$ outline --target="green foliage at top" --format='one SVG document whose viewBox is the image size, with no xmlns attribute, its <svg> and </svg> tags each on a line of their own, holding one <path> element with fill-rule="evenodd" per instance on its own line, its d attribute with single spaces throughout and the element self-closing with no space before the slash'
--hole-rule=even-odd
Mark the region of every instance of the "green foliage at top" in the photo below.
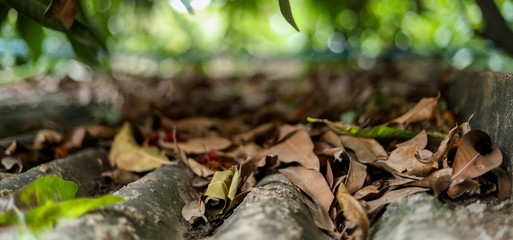
<svg viewBox="0 0 513 240">
<path fill-rule="evenodd" d="M 124 198 L 112 195 L 106 195 L 96 198 L 84 198 L 74 199 L 78 188 L 76 184 L 69 181 L 65 181 L 59 177 L 55 176 L 47 176 L 36 180 L 24 187 L 19 197 L 21 201 L 28 205 L 26 206 L 20 206 L 9 209 L 0 216 L 0 226 L 10 224 L 16 224 L 20 227 L 18 231 L 22 234 L 31 234 L 37 236 L 50 229 L 62 219 L 70 219 L 78 217 L 93 209 L 103 206 L 124 201 Z M 29 206 L 27 210 L 23 208 Z"/>
<path fill-rule="evenodd" d="M 370 70 L 375 64 L 376 59 L 396 56 L 439 57 L 447 60 L 458 70 L 472 65 L 490 69 L 495 71 L 513 69 L 513 60 L 507 57 L 477 33 L 483 30 L 483 18 L 479 8 L 474 0 L 453 1 L 449 0 L 432 1 L 428 0 L 380 0 L 358 1 L 304 0 L 300 1 L 278 0 L 245 1 L 213 0 L 113 0 L 91 1 L 76 0 L 77 14 L 75 23 L 67 30 L 58 19 L 43 18 L 51 0 L 0 0 L 0 22 L 3 26 L 0 32 L 0 66 L 11 67 L 29 62 L 33 62 L 50 69 L 49 59 L 56 61 L 76 55 L 84 63 L 103 63 L 105 67 L 133 74 L 152 75 L 171 73 L 181 70 L 184 62 L 206 62 L 217 56 L 228 56 L 266 58 L 273 57 L 292 57 L 309 60 L 356 60 L 351 66 Z M 513 24 L 513 0 L 494 0 L 507 21 Z M 28 47 L 28 51 L 19 46 L 11 47 L 22 38 Z M 9 75 L 0 71 L 0 84 L 5 77 Z M 45 27 L 38 30 L 34 22 Z"/>
</svg>

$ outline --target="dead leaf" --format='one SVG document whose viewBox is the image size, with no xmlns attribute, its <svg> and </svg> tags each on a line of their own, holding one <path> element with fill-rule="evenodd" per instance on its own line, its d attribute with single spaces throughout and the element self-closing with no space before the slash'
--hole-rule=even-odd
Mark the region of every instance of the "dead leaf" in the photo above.
<svg viewBox="0 0 513 240">
<path fill-rule="evenodd" d="M 429 158 L 425 159 L 424 163 L 425 162 L 435 162 L 440 163 L 446 157 L 448 152 L 451 147 L 451 142 L 454 136 L 459 128 L 458 126 L 454 126 L 444 138 L 437 150 L 437 152 L 433 153 Z"/>
<path fill-rule="evenodd" d="M 386 164 L 391 167 L 395 170 L 400 173 L 405 173 L 409 175 L 422 177 L 430 174 L 434 170 L 438 167 L 438 163 L 436 162 L 425 163 L 420 161 L 417 157 L 417 145 L 414 144 L 410 145 L 406 145 L 398 148 L 391 152 L 390 156 L 385 163 Z"/>
<path fill-rule="evenodd" d="M 4 152 L 7 155 L 13 155 L 17 152 L 20 151 L 19 147 L 24 148 L 15 140 L 14 139 Z M 22 151 L 26 151 L 27 149 L 23 148 L 25 149 L 21 149 Z"/>
<path fill-rule="evenodd" d="M 369 201 L 367 200 L 375 199 L 382 195 L 381 193 L 380 186 L 372 185 L 367 185 L 359 190 L 355 193 L 354 193 L 353 197 L 358 200 L 364 200 Z"/>
<path fill-rule="evenodd" d="M 502 162 L 502 154 L 498 147 L 492 147 L 491 138 L 485 132 L 478 130 L 471 130 L 461 138 L 461 142 L 456 154 L 453 166 L 452 180 L 461 179 L 474 178 L 480 176 L 493 169 L 500 166 Z"/>
<path fill-rule="evenodd" d="M 235 133 L 239 133 L 247 131 L 248 129 L 247 125 L 238 120 L 234 119 L 223 119 L 203 117 L 194 117 L 190 118 L 182 119 L 178 121 L 173 121 L 168 119 L 163 126 L 164 129 L 171 130 L 175 125 L 178 132 L 186 132 L 190 133 L 195 136 L 203 136 L 214 131 L 214 130 L 222 135 L 230 135 Z M 161 123 L 164 124 L 164 123 L 161 119 Z M 170 127 L 169 124 L 173 124 Z"/>
<path fill-rule="evenodd" d="M 320 228 L 326 231 L 332 235 L 334 235 L 335 227 L 335 226 L 332 219 L 331 218 L 328 213 L 321 209 L 319 205 L 311 198 L 309 196 L 302 192 L 300 192 L 301 199 L 304 204 L 308 207 L 312 215 L 315 224 Z"/>
<path fill-rule="evenodd" d="M 210 136 L 208 137 L 202 137 L 190 139 L 185 142 L 179 142 L 178 144 L 179 148 L 187 154 L 203 154 L 208 153 L 214 151 L 223 150 L 231 146 L 232 142 L 228 139 L 222 137 L 216 136 Z M 162 148 L 171 149 L 175 149 L 175 144 L 171 142 L 159 142 L 159 144 Z"/>
<path fill-rule="evenodd" d="M 455 179 L 457 180 L 453 180 L 449 187 L 447 191 L 447 195 L 453 199 L 457 198 L 459 197 L 465 193 L 470 193 L 475 192 L 479 190 L 479 185 L 478 181 L 470 179 Z"/>
<path fill-rule="evenodd" d="M 230 157 L 235 159 L 236 158 L 245 159 L 248 157 L 253 156 L 260 151 L 261 151 L 262 148 L 258 145 L 252 142 L 247 142 L 249 143 L 245 143 L 237 145 L 234 149 L 226 153 L 222 153 L 218 154 L 221 156 L 225 156 Z"/>
<path fill-rule="evenodd" d="M 365 180 L 367 176 L 367 171 L 366 173 L 367 166 L 354 159 L 351 159 L 350 164 L 350 166 L 347 179 L 345 184 L 347 191 L 351 194 L 355 193 L 356 192 L 362 188 L 365 183 Z"/>
<path fill-rule="evenodd" d="M 441 169 L 434 172 L 430 174 L 430 175 L 419 181 L 413 182 L 406 185 L 410 186 L 423 187 L 428 187 L 432 189 L 434 193 L 434 198 L 438 197 L 441 193 L 446 191 L 449 187 L 452 181 L 451 176 L 452 172 L 452 168 L 444 168 L 446 169 Z"/>
<path fill-rule="evenodd" d="M 206 207 L 206 212 L 209 214 L 221 214 L 235 197 L 240 183 L 240 174 L 236 167 L 232 167 L 232 169 L 223 171 L 216 171 L 203 197 L 202 197 Z"/>
<path fill-rule="evenodd" d="M 374 139 L 357 137 L 349 136 L 343 135 L 345 136 L 340 136 L 341 141 L 344 147 L 347 148 L 352 149 L 355 153 L 358 159 L 362 163 L 370 163 L 374 162 L 379 158 L 388 156 L 388 155 L 382 146 Z"/>
<path fill-rule="evenodd" d="M 353 234 L 349 239 L 364 240 L 366 239 L 370 228 L 370 223 L 365 210 L 361 204 L 354 198 L 349 194 L 344 185 L 345 184 L 340 184 L 337 193 L 337 200 L 341 208 L 342 208 L 343 214 L 346 220 L 346 226 L 352 229 L 354 229 Z"/>
<path fill-rule="evenodd" d="M 368 213 L 370 213 L 374 211 L 383 206 L 396 201 L 403 197 L 404 197 L 421 192 L 424 192 L 430 190 L 427 188 L 414 187 L 410 187 L 408 188 L 404 188 L 396 190 L 393 190 L 386 193 L 381 197 L 375 200 L 369 201 L 367 202 L 366 207 Z"/>
<path fill-rule="evenodd" d="M 204 178 L 202 177 L 197 176 L 193 179 L 192 184 L 192 186 L 196 187 L 201 188 L 208 186 L 208 183 L 209 185 L 211 179 Z"/>
<path fill-rule="evenodd" d="M 63 135 L 58 132 L 54 130 L 46 129 L 38 131 L 34 139 L 34 148 L 37 150 L 41 150 L 50 145 L 56 144 L 60 143 L 63 139 Z"/>
<path fill-rule="evenodd" d="M 343 147 L 343 146 L 340 139 L 338 135 L 332 131 L 327 131 L 321 136 L 320 140 L 325 142 L 331 145 L 331 146 L 340 148 Z"/>
<path fill-rule="evenodd" d="M 201 177 L 205 177 L 212 176 L 214 173 L 215 172 L 211 169 L 199 163 L 193 159 L 189 157 L 188 161 L 190 168 L 197 176 Z"/>
<path fill-rule="evenodd" d="M 332 171 L 331 165 L 329 161 L 327 161 L 326 166 L 326 171 L 325 178 L 327 182 L 330 189 L 334 188 L 333 187 L 334 181 L 333 169 Z"/>
<path fill-rule="evenodd" d="M 303 191 L 307 194 L 320 206 L 323 211 L 328 212 L 333 201 L 334 196 L 324 178 L 320 172 L 300 166 L 293 166 L 295 167 L 290 167 L 279 170 L 286 178 Z"/>
<path fill-rule="evenodd" d="M 233 138 L 234 142 L 240 142 L 244 143 L 252 141 L 257 137 L 271 131 L 274 127 L 275 129 L 275 124 L 273 123 L 267 123 L 258 126 L 246 132 L 239 134 L 235 135 Z"/>
<path fill-rule="evenodd" d="M 77 9 L 76 0 L 52 0 L 45 12 L 45 19 L 51 19 L 55 18 L 59 19 L 66 28 L 66 29 L 70 29 L 73 24 L 75 20 Z"/>
<path fill-rule="evenodd" d="M 1 162 L 3 166 L 4 166 L 6 170 L 11 170 L 11 169 L 16 173 L 21 173 L 23 169 L 23 164 L 21 160 L 21 159 L 9 156 L 5 156 L 7 157 L 2 158 Z"/>
<path fill-rule="evenodd" d="M 126 122 L 115 136 L 109 155 L 109 159 L 112 165 L 116 166 L 121 169 L 124 170 L 136 172 L 143 172 L 155 169 L 165 164 L 176 164 L 169 161 L 167 157 L 159 154 L 157 149 L 146 147 L 140 147 L 136 142 L 133 136 L 130 124 Z"/>
<path fill-rule="evenodd" d="M 312 169 L 319 171 L 320 165 L 318 157 L 314 154 L 313 150 L 314 146 L 307 131 L 305 130 L 300 130 L 292 136 L 283 142 L 270 148 L 263 151 L 257 154 L 255 158 L 260 159 L 258 166 L 263 166 L 264 162 L 266 156 L 273 155 L 277 155 L 280 162 L 289 163 L 293 162 L 297 162 L 303 166 L 307 168 Z"/>
<path fill-rule="evenodd" d="M 294 125 L 284 124 L 278 128 L 279 136 L 277 141 L 280 142 L 284 140 L 288 137 L 300 130 L 306 130 L 300 125 Z"/>
<path fill-rule="evenodd" d="M 245 198 L 252 190 L 254 188 L 250 187 L 244 190 L 240 193 L 235 196 L 230 202 L 229 206 L 227 207 L 225 212 L 227 212 L 231 210 L 240 204 Z"/>
<path fill-rule="evenodd" d="M 409 145 L 415 145 L 419 151 L 423 149 L 427 146 L 428 141 L 428 137 L 426 132 L 427 131 L 423 130 L 413 138 L 404 142 L 395 145 L 398 148 Z"/>
<path fill-rule="evenodd" d="M 92 125 L 79 126 L 72 130 L 66 137 L 65 144 L 67 148 L 78 148 L 82 147 L 84 143 L 91 139 L 99 139 L 110 138 L 116 135 L 113 129 L 105 127 L 106 126 L 92 124 Z"/>
<path fill-rule="evenodd" d="M 497 176 L 498 191 L 498 195 L 497 197 L 499 201 L 507 199 L 511 194 L 511 182 L 507 172 L 501 168 L 496 168 L 491 171 Z"/>
<path fill-rule="evenodd" d="M 432 98 L 422 98 L 414 107 L 404 114 L 393 120 L 389 122 L 394 123 L 399 125 L 401 129 L 404 128 L 404 124 L 418 122 L 430 119 L 433 119 L 436 115 L 437 107 L 437 103 L 440 96 Z"/>
<path fill-rule="evenodd" d="M 191 202 L 190 202 L 183 207 L 182 211 L 182 215 L 184 219 L 190 223 L 194 223 L 194 218 L 203 218 L 208 223 L 207 219 L 204 214 L 205 214 L 205 204 L 201 201 L 195 200 Z"/>
</svg>

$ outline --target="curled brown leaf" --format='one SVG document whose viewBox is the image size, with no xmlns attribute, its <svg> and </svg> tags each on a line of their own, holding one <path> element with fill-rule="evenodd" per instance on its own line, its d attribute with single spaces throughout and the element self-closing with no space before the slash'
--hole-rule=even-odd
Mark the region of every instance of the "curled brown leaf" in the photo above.
<svg viewBox="0 0 513 240">
<path fill-rule="evenodd" d="M 455 160 L 454 159 L 452 178 L 453 180 L 460 179 L 468 179 L 478 177 L 495 168 L 499 167 L 502 162 L 502 154 L 498 147 L 492 147 L 491 138 L 485 132 L 478 130 L 471 130 L 461 138 L 461 142 L 456 153 Z"/>
</svg>

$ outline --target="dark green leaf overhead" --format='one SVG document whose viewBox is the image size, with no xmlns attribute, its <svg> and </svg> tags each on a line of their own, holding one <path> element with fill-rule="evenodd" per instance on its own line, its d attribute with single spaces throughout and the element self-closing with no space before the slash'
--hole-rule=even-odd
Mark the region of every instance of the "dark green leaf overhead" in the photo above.
<svg viewBox="0 0 513 240">
<path fill-rule="evenodd" d="M 294 20 L 291 9 L 290 5 L 289 0 L 279 0 L 279 2 L 280 10 L 283 16 L 292 27 L 294 27 L 299 33 L 299 29 Z"/>
<path fill-rule="evenodd" d="M 16 23 L 19 33 L 26 43 L 30 53 L 31 59 L 37 60 L 42 54 L 42 50 L 44 37 L 44 33 L 43 29 L 40 24 L 37 23 L 29 18 L 28 18 L 23 15 L 19 15 Z"/>
</svg>

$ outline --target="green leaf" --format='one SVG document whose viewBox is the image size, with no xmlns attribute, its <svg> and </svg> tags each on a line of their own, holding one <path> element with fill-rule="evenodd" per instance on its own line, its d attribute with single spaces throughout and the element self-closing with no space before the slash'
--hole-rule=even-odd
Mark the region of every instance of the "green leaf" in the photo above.
<svg viewBox="0 0 513 240">
<path fill-rule="evenodd" d="M 104 39 L 100 37 L 92 27 L 92 25 L 76 19 L 70 29 L 67 29 L 59 19 L 55 18 L 49 19 L 45 19 L 45 13 L 51 0 L 3 0 L 3 2 L 12 8 L 18 11 L 19 15 L 23 15 L 46 27 L 66 33 L 67 37 L 69 38 L 72 45 L 78 58 L 88 63 L 93 64 L 98 62 L 97 57 L 98 51 L 101 49 L 107 50 Z"/>
<path fill-rule="evenodd" d="M 342 122 L 332 122 L 328 120 L 324 119 L 320 119 L 308 117 L 306 121 L 313 122 L 320 122 L 324 123 L 337 133 L 342 134 L 360 137 L 373 138 L 400 138 L 407 139 L 415 137 L 417 133 L 411 131 L 401 130 L 380 125 L 369 129 L 361 129 L 353 125 Z"/>
<path fill-rule="evenodd" d="M 61 203 L 57 203 L 52 201 L 48 201 L 43 205 L 32 209 L 27 212 L 25 222 L 32 230 L 37 232 L 51 227 L 57 223 L 59 219 L 63 218 L 66 219 L 70 219 L 78 217 L 93 209 L 103 206 L 120 202 L 127 200 L 124 198 L 112 195 L 106 195 L 96 198 L 84 198 L 68 200 Z"/>
<path fill-rule="evenodd" d="M 43 29 L 40 24 L 39 24 L 27 17 L 23 15 L 19 15 L 16 22 L 17 28 L 21 36 L 26 43 L 29 49 L 32 59 L 37 60 L 42 54 L 42 49 L 44 37 L 44 33 Z"/>
<path fill-rule="evenodd" d="M 182 4 L 186 7 L 188 12 L 190 13 L 188 14 L 194 14 L 194 11 L 190 3 L 192 1 L 190 0 L 181 0 Z"/>
<path fill-rule="evenodd" d="M 289 0 L 279 0 L 279 4 L 280 10 L 283 16 L 292 27 L 294 27 L 299 33 L 299 29 L 294 20 L 291 9 L 290 5 Z"/>
<path fill-rule="evenodd" d="M 49 201 L 58 202 L 74 199 L 77 191 L 78 187 L 76 183 L 70 181 L 66 181 L 55 175 L 51 176 L 46 176 L 38 179 L 34 181 L 25 187 L 22 192 L 20 196 L 20 200 L 26 204 L 30 206 L 34 199 L 36 201 L 38 206 L 42 205 Z"/>
</svg>

